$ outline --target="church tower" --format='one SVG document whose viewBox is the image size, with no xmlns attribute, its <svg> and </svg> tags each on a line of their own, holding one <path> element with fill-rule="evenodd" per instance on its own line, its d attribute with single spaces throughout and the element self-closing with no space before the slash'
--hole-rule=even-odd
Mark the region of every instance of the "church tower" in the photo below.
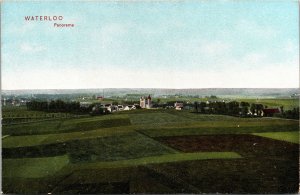
<svg viewBox="0 0 300 195">
<path fill-rule="evenodd" d="M 148 108 L 148 109 L 152 107 L 151 97 L 149 93 L 149 96 L 147 98 L 147 103 L 146 108 Z"/>
<path fill-rule="evenodd" d="M 144 97 L 141 97 L 140 100 L 140 107 L 142 108 L 146 108 L 146 101 Z"/>
</svg>

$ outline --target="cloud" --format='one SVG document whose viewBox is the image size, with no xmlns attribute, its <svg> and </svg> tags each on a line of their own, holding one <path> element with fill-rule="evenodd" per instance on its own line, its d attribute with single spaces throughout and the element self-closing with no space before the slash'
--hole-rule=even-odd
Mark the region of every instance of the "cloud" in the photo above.
<svg viewBox="0 0 300 195">
<path fill-rule="evenodd" d="M 39 44 L 29 43 L 23 43 L 20 45 L 20 49 L 22 52 L 29 53 L 35 53 L 39 52 L 44 51 L 47 49 L 45 46 Z"/>
<path fill-rule="evenodd" d="M 229 66 L 224 70 L 217 71 L 197 69 L 191 70 L 159 69 L 151 71 L 144 69 L 128 69 L 124 68 L 114 69 L 109 65 L 104 69 L 83 69 L 75 68 L 69 69 L 65 67 L 54 69 L 35 69 L 25 74 L 21 71 L 7 72 L 3 74 L 3 89 L 51 89 L 101 88 L 210 88 L 269 88 L 281 88 L 298 87 L 298 82 L 299 78 L 298 71 L 298 59 L 296 59 L 280 64 L 276 64 L 272 67 L 268 66 L 262 66 L 258 68 L 252 69 L 237 68 Z"/>
</svg>

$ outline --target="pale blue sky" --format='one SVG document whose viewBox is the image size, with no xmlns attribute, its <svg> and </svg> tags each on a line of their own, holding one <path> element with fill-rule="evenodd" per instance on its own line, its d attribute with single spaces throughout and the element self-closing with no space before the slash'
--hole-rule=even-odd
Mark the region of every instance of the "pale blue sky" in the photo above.
<svg viewBox="0 0 300 195">
<path fill-rule="evenodd" d="M 228 1 L 211 1 L 164 1 L 152 2 L 148 1 L 66 2 L 2 2 L 2 89 L 35 89 L 64 88 L 141 87 L 183 88 L 220 87 L 298 87 L 299 46 L 298 9 L 298 2 L 290 0 L 280 1 L 248 1 L 244 0 Z M 24 16 L 41 16 L 63 15 L 64 20 L 56 23 L 75 23 L 75 28 L 53 28 L 53 22 L 45 21 L 25 21 Z"/>
</svg>

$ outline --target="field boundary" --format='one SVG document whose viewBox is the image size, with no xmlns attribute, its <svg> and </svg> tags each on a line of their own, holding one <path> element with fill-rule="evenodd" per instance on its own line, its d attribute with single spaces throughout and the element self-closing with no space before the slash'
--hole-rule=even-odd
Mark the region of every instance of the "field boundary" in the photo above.
<svg viewBox="0 0 300 195">
<path fill-rule="evenodd" d="M 294 144 L 299 144 L 299 132 L 297 131 L 287 131 L 285 132 L 268 132 L 256 133 L 252 133 L 252 135 L 253 135 L 269 139 L 280 141 L 282 141 Z"/>
<path fill-rule="evenodd" d="M 65 117 L 50 118 L 46 118 L 42 120 L 37 120 L 25 122 L 13 123 L 8 123 L 4 124 L 3 122 L 2 126 L 17 125 L 24 124 L 28 124 L 41 122 L 48 121 L 63 120 L 73 119 L 82 118 L 87 118 L 91 116 L 83 115 L 83 116 L 79 116 Z"/>
<path fill-rule="evenodd" d="M 98 162 L 88 163 L 80 164 L 82 163 L 74 164 L 72 165 L 72 169 L 87 169 L 108 168 L 120 168 L 125 167 L 140 166 L 150 164 L 157 164 L 164 163 L 177 162 L 184 161 L 201 160 L 222 159 L 236 159 L 243 158 L 242 156 L 235 152 L 194 152 L 192 153 L 183 153 L 167 154 L 155 156 L 151 156 L 133 159 L 122 160 L 114 161 Z"/>
</svg>

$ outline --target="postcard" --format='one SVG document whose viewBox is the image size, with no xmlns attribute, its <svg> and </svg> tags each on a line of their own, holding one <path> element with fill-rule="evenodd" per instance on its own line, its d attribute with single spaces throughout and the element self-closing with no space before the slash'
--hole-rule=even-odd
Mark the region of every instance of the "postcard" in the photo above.
<svg viewBox="0 0 300 195">
<path fill-rule="evenodd" d="M 7 194 L 174 194 L 230 193 L 235 194 L 283 194 L 298 193 L 299 184 L 299 2 L 295 0 L 252 1 L 248 0 L 217 0 L 157 1 L 147 0 L 41 1 L 37 0 L 19 1 L 3 0 L 1 4 L 1 57 L 2 193 Z"/>
</svg>

